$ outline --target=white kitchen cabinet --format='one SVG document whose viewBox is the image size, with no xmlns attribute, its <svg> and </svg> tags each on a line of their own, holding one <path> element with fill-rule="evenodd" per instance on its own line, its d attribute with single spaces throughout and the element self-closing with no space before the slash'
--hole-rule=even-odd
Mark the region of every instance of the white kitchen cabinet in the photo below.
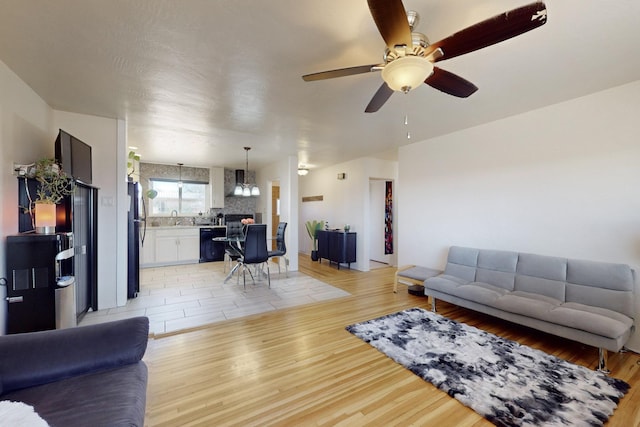
<svg viewBox="0 0 640 427">
<path fill-rule="evenodd" d="M 211 208 L 224 208 L 225 204 L 224 183 L 224 168 L 218 167 L 211 167 L 210 170 L 210 178 L 211 200 Z"/>
<path fill-rule="evenodd" d="M 199 232 L 197 229 L 195 235 L 182 236 L 178 238 L 178 248 L 177 257 L 178 262 L 199 262 L 200 248 L 199 236 Z"/>
<path fill-rule="evenodd" d="M 195 227 L 191 228 L 176 227 L 178 228 L 161 228 L 152 230 L 153 238 L 149 242 L 145 241 L 145 248 L 148 243 L 151 248 L 147 249 L 149 256 L 148 258 L 143 255 L 144 265 L 148 266 L 152 265 L 157 266 L 190 263 L 197 263 L 199 260 L 199 228 Z"/>
</svg>

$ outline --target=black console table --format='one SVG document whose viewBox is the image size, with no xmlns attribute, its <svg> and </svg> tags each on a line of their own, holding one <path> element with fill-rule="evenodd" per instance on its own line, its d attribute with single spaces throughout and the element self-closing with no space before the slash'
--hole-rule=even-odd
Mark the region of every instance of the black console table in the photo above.
<svg viewBox="0 0 640 427">
<path fill-rule="evenodd" d="M 356 262 L 356 243 L 357 233 L 353 232 L 346 232 L 339 230 L 320 230 L 317 232 L 318 244 L 318 256 L 320 263 L 323 258 L 329 260 L 330 263 L 335 262 L 340 269 L 340 263 L 347 263 L 350 269 L 350 263 Z"/>
</svg>

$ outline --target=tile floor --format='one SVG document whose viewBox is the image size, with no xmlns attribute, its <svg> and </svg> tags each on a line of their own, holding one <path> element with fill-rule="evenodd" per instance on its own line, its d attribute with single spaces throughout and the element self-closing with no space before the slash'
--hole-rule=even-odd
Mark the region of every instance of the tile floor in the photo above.
<svg viewBox="0 0 640 427">
<path fill-rule="evenodd" d="M 347 292 L 329 285 L 299 272 L 289 272 L 287 278 L 283 269 L 280 275 L 276 265 L 271 265 L 271 289 L 268 288 L 266 277 L 256 279 L 255 285 L 247 274 L 246 292 L 243 288 L 241 276 L 238 285 L 235 277 L 231 278 L 227 283 L 223 283 L 225 275 L 222 262 L 206 263 L 142 269 L 140 291 L 137 298 L 128 300 L 126 306 L 92 312 L 88 312 L 80 322 L 80 326 L 142 315 L 149 317 L 150 323 L 150 332 L 157 334 L 171 333 L 184 329 L 194 328 L 216 322 L 309 303 L 348 296 Z"/>
</svg>

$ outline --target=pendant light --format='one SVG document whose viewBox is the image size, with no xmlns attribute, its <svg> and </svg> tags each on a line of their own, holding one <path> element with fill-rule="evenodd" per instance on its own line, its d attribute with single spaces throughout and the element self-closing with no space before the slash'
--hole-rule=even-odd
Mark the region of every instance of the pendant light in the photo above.
<svg viewBox="0 0 640 427">
<path fill-rule="evenodd" d="M 183 186 L 182 177 L 182 169 L 183 163 L 177 163 L 177 164 L 179 167 L 179 175 L 178 188 L 180 188 L 180 190 Z"/>
<path fill-rule="evenodd" d="M 247 182 L 249 170 L 248 161 L 248 153 L 251 147 L 243 147 L 246 152 L 246 167 L 244 175 L 244 182 L 241 184 L 237 184 L 234 190 L 234 195 L 247 197 L 252 196 L 260 196 L 260 190 L 256 184 L 251 184 Z"/>
</svg>

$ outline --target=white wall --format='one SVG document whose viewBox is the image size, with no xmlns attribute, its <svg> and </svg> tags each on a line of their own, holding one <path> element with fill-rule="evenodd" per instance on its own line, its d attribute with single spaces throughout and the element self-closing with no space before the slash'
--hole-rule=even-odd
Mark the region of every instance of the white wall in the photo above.
<svg viewBox="0 0 640 427">
<path fill-rule="evenodd" d="M 370 237 L 368 232 L 370 225 L 370 216 L 368 212 L 370 204 L 370 179 L 380 179 L 397 180 L 397 163 L 373 158 L 362 158 L 329 167 L 311 170 L 308 175 L 300 177 L 300 198 L 308 196 L 323 196 L 323 201 L 300 202 L 300 220 L 298 229 L 300 250 L 305 253 L 311 253 L 312 243 L 306 231 L 305 224 L 306 220 L 323 220 L 328 221 L 329 228 L 343 228 L 345 224 L 349 224 L 352 231 L 357 232 L 357 261 L 351 267 L 363 271 L 369 271 L 370 247 Z M 338 173 L 346 173 L 346 179 L 342 180 L 337 179 Z"/>
<path fill-rule="evenodd" d="M 93 169 L 92 186 L 99 188 L 98 195 L 98 309 L 114 307 L 126 304 L 126 274 L 124 283 L 118 281 L 118 262 L 117 255 L 119 247 L 118 242 L 118 218 L 123 210 L 126 216 L 126 207 L 118 206 L 120 201 L 118 194 L 118 187 L 126 188 L 126 172 L 122 172 L 122 180 L 117 180 L 118 150 L 118 120 L 59 111 L 54 111 L 54 125 L 56 129 L 60 128 L 80 139 L 92 147 Z M 124 289 L 124 299 L 122 299 L 122 289 Z M 126 239 L 126 233 L 120 237 Z M 54 134 L 51 144 L 56 139 Z"/>
<path fill-rule="evenodd" d="M 13 163 L 27 164 L 44 157 L 52 157 L 54 152 L 54 144 L 55 138 L 51 140 L 52 118 L 52 109 L 4 64 L 0 61 L 0 190 L 2 205 L 0 212 L 0 225 L 2 236 L 2 243 L 0 247 L 0 277 L 7 277 L 5 258 L 5 237 L 18 232 L 18 183 L 16 178 L 12 173 Z M 5 332 L 6 305 L 4 301 L 6 290 L 5 286 L 0 286 L 0 335 Z"/>
<path fill-rule="evenodd" d="M 401 205 L 398 211 L 400 264 L 418 264 L 430 267 L 443 267 L 449 245 L 510 250 L 628 264 L 640 272 L 640 115 L 640 81 L 588 96 L 484 125 L 403 147 L 399 150 L 400 182 L 398 192 Z M 640 349 L 638 332 L 630 344 Z"/>
<path fill-rule="evenodd" d="M 298 271 L 298 229 L 295 225 L 299 222 L 297 201 L 298 199 L 298 192 L 297 157 L 293 156 L 289 156 L 276 163 L 261 169 L 256 172 L 257 183 L 261 191 L 261 195 L 258 200 L 257 205 L 257 211 L 262 213 L 263 222 L 268 223 L 268 229 L 271 230 L 271 215 L 272 211 L 275 207 L 270 206 L 271 190 L 271 183 L 277 181 L 280 186 L 280 221 L 288 223 L 285 235 L 285 242 L 287 249 L 290 271 Z"/>
<path fill-rule="evenodd" d="M 100 309 L 126 304 L 126 275 L 121 258 L 126 259 L 126 233 L 122 235 L 116 231 L 117 224 L 126 223 L 126 206 L 118 208 L 123 198 L 118 194 L 124 192 L 126 203 L 126 185 L 123 180 L 126 175 L 126 133 L 118 133 L 117 120 L 64 112 L 53 110 L 0 60 L 0 149 L 0 162 L 2 166 L 0 177 L 0 187 L 3 203 L 0 212 L 0 224 L 3 243 L 0 247 L 0 259 L 5 260 L 5 237 L 18 232 L 17 179 L 12 173 L 13 163 L 27 164 L 41 158 L 54 156 L 54 142 L 60 127 L 91 145 L 93 156 L 93 185 L 100 188 L 99 196 L 98 259 L 98 300 Z M 5 330 L 6 305 L 0 303 L 0 334 Z M 0 264 L 0 277 L 7 277 L 6 266 L 4 260 Z M 6 289 L 0 286 L 0 301 L 4 300 Z M 125 239 L 123 253 L 122 242 L 118 244 L 117 236 Z M 122 183 L 117 179 L 118 175 L 123 177 Z"/>
</svg>

